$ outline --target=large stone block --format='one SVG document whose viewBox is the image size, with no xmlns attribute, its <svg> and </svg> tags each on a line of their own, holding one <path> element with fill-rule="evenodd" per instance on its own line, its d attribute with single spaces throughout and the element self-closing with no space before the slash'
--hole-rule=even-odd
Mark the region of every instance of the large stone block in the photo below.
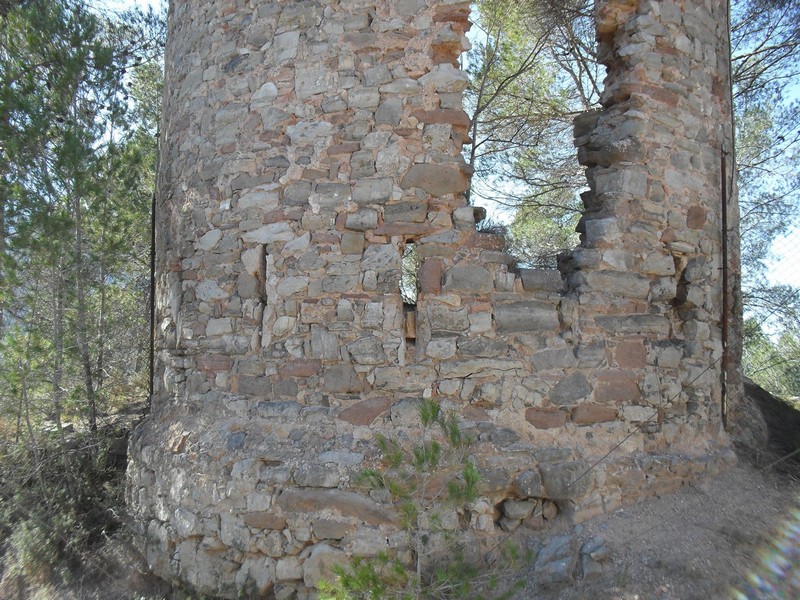
<svg viewBox="0 0 800 600">
<path fill-rule="evenodd" d="M 324 511 L 334 511 L 346 517 L 352 517 L 373 525 L 390 524 L 395 524 L 399 523 L 399 517 L 392 507 L 381 505 L 360 494 L 336 489 L 318 488 L 314 489 L 285 489 L 280 493 L 275 501 L 275 506 L 285 513 L 316 513 Z"/>
<path fill-rule="evenodd" d="M 556 307 L 547 303 L 532 300 L 498 305 L 494 307 L 494 316 L 498 332 L 503 333 L 508 333 L 538 331 L 549 331 L 559 328 L 558 313 Z"/>
<path fill-rule="evenodd" d="M 561 406 L 568 405 L 573 405 L 587 397 L 591 392 L 591 388 L 585 375 L 579 371 L 568 375 L 557 382 L 550 391 L 548 395 L 551 403 Z"/>
<path fill-rule="evenodd" d="M 543 463 L 540 467 L 545 497 L 556 500 L 574 500 L 580 498 L 588 491 L 593 480 L 593 473 L 588 464 L 581 462 L 566 462 L 562 463 Z"/>
<path fill-rule="evenodd" d="M 417 164 L 412 166 L 402 179 L 401 184 L 402 189 L 419 188 L 424 190 L 433 196 L 437 197 L 464 192 L 470 188 L 470 179 L 460 168 L 451 166 L 432 164 Z"/>
<path fill-rule="evenodd" d="M 493 288 L 493 278 L 490 272 L 485 268 L 478 266 L 463 265 L 465 266 L 454 266 L 446 272 L 443 289 L 447 291 L 476 292 L 490 292 Z"/>
</svg>

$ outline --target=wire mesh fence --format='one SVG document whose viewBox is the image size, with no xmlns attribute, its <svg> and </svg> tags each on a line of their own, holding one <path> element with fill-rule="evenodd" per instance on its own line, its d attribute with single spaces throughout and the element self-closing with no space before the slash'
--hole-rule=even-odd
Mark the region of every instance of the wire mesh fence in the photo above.
<svg viewBox="0 0 800 600">
<path fill-rule="evenodd" d="M 744 373 L 763 388 L 784 399 L 794 402 L 800 397 L 800 256 L 800 224 L 796 224 L 785 234 L 775 239 L 762 262 L 766 268 L 763 274 L 756 276 L 747 272 L 747 262 L 743 276 L 744 312 L 743 367 Z"/>
</svg>

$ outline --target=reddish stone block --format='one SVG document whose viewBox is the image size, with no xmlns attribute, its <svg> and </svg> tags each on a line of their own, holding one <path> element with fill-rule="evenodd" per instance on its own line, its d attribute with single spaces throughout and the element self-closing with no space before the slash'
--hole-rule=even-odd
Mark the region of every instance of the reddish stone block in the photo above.
<svg viewBox="0 0 800 600">
<path fill-rule="evenodd" d="M 588 425 L 598 423 L 613 421 L 617 418 L 617 412 L 615 408 L 607 406 L 590 404 L 577 406 L 572 409 L 571 418 L 573 422 L 579 425 Z"/>
<path fill-rule="evenodd" d="M 627 404 L 635 404 L 639 402 L 642 396 L 638 382 L 638 376 L 634 373 L 626 371 L 619 371 L 609 370 L 598 373 L 597 378 L 597 384 L 595 388 L 594 395 L 595 401 L 599 403 L 620 405 Z"/>
<path fill-rule="evenodd" d="M 485 409 L 481 407 L 473 405 L 469 405 L 462 410 L 462 415 L 466 420 L 480 422 L 487 422 L 492 421 Z"/>
<path fill-rule="evenodd" d="M 273 513 L 265 511 L 258 512 L 244 513 L 243 520 L 246 525 L 255 529 L 283 530 L 286 526 L 286 519 Z"/>
<path fill-rule="evenodd" d="M 352 153 L 360 150 L 360 142 L 347 142 L 345 143 L 337 144 L 329 146 L 327 149 L 328 154 L 341 154 Z"/>
<path fill-rule="evenodd" d="M 615 353 L 616 365 L 622 368 L 642 368 L 646 366 L 646 359 L 647 355 L 644 345 L 643 340 L 630 340 L 617 343 Z"/>
<path fill-rule="evenodd" d="M 434 258 L 426 258 L 418 271 L 418 283 L 420 287 L 420 291 L 424 293 L 439 293 L 441 289 L 444 266 L 442 260 Z"/>
<path fill-rule="evenodd" d="M 477 248 L 487 250 L 504 251 L 508 240 L 502 236 L 474 231 L 469 233 L 469 238 L 466 242 L 466 247 Z"/>
<path fill-rule="evenodd" d="M 406 172 L 399 185 L 404 189 L 419 188 L 424 190 L 433 196 L 438 197 L 467 191 L 470 186 L 470 177 L 460 168 L 448 165 L 430 164 L 415 164 Z"/>
<path fill-rule="evenodd" d="M 278 371 L 281 378 L 292 377 L 309 377 L 317 374 L 321 367 L 321 360 L 297 360 L 295 361 L 287 362 L 280 366 Z"/>
<path fill-rule="evenodd" d="M 331 233 L 321 233 L 313 233 L 311 239 L 312 243 L 317 244 L 340 244 L 340 238 L 338 235 Z"/>
<path fill-rule="evenodd" d="M 706 223 L 707 219 L 707 210 L 700 206 L 693 206 L 689 208 L 687 218 L 687 224 L 690 229 L 702 229 Z"/>
<path fill-rule="evenodd" d="M 559 409 L 553 408 L 530 408 L 526 410 L 525 417 L 528 422 L 538 429 L 550 429 L 564 426 L 567 421 L 567 414 Z"/>
<path fill-rule="evenodd" d="M 421 236 L 428 235 L 434 232 L 435 228 L 429 224 L 421 223 L 387 223 L 378 227 L 373 230 L 374 234 L 378 235 L 397 236 Z"/>
<path fill-rule="evenodd" d="M 200 370 L 209 371 L 226 371 L 231 370 L 232 362 L 229 356 L 217 355 L 210 355 L 198 357 L 197 362 L 197 366 Z"/>
<path fill-rule="evenodd" d="M 277 210 L 272 210 L 265 213 L 262 218 L 262 222 L 265 224 L 270 224 L 284 221 L 285 217 L 283 209 L 275 209 Z"/>
<path fill-rule="evenodd" d="M 373 398 L 358 402 L 350 406 L 339 413 L 339 419 L 355 425 L 365 426 L 369 425 L 382 413 L 388 410 L 392 404 L 392 400 L 387 397 L 381 397 L 377 398 Z"/>
<path fill-rule="evenodd" d="M 293 208 L 291 209 L 285 209 L 284 216 L 284 220 L 291 221 L 301 221 L 304 215 L 304 210 L 300 208 Z"/>
</svg>

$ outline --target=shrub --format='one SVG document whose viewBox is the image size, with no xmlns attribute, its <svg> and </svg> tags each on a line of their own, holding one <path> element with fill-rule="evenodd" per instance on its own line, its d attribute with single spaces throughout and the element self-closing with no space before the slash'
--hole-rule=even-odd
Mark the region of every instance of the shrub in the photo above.
<svg viewBox="0 0 800 600">
<path fill-rule="evenodd" d="M 400 513 L 405 542 L 392 556 L 384 552 L 370 558 L 354 557 L 347 567 L 334 567 L 335 581 L 320 584 L 320 600 L 406 600 L 459 598 L 466 599 L 508 598 L 521 583 L 508 575 L 518 565 L 522 556 L 512 544 L 506 544 L 499 548 L 500 559 L 490 565 L 474 552 L 475 548 L 465 530 L 469 503 L 477 499 L 480 476 L 477 468 L 466 454 L 473 440 L 462 432 L 456 415 L 443 412 L 436 400 L 424 399 L 418 404 L 422 428 L 419 440 L 411 446 L 401 444 L 398 440 L 381 436 L 377 437 L 383 460 L 382 468 L 363 471 L 357 481 L 373 490 L 385 490 Z"/>
</svg>

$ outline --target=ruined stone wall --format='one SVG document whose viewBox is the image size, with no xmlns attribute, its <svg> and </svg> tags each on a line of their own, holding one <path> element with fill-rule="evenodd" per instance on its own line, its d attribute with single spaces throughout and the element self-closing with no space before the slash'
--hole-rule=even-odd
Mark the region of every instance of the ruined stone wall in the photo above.
<svg viewBox="0 0 800 600">
<path fill-rule="evenodd" d="M 467 45 L 469 3 L 454 0 L 318 0 L 259 2 L 244 0 L 172 0 L 158 202 L 158 356 L 153 411 L 132 439 L 128 495 L 146 533 L 148 559 L 158 574 L 228 598 L 254 588 L 304 594 L 329 561 L 349 555 L 370 555 L 400 544 L 397 516 L 384 499 L 352 489 L 353 476 L 379 459 L 375 434 L 413 438 L 418 430 L 416 403 L 425 396 L 456 412 L 475 443 L 470 450 L 482 471 L 482 497 L 466 520 L 486 535 L 523 524 L 503 511 L 507 501 L 525 498 L 579 519 L 677 486 L 699 474 L 713 472 L 729 458 L 721 429 L 722 287 L 722 161 L 731 138 L 725 8 L 710 0 L 607 0 L 598 4 L 598 40 L 608 75 L 602 108 L 576 120 L 576 146 L 588 177 L 581 243 L 557 271 L 515 270 L 499 238 L 475 232 L 475 211 L 464 198 L 470 179 L 460 151 L 470 125 L 461 103 L 467 79 L 456 61 Z M 420 261 L 417 305 L 404 305 L 400 291 L 403 250 L 412 242 Z"/>
</svg>

